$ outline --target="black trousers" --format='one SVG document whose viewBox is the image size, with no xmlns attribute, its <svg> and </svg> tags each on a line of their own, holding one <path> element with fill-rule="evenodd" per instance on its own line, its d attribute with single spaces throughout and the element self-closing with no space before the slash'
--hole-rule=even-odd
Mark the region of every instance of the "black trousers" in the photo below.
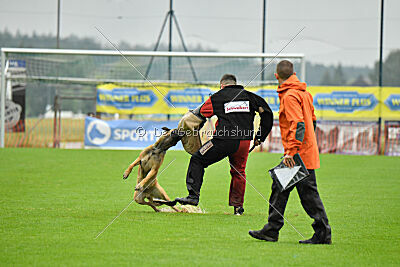
<svg viewBox="0 0 400 267">
<path fill-rule="evenodd" d="M 205 170 L 208 166 L 221 160 L 226 157 L 229 157 L 229 161 L 231 165 L 231 175 L 232 177 L 229 196 L 229 206 L 242 206 L 243 204 L 246 182 L 246 178 L 245 169 L 249 150 L 250 140 L 226 139 L 218 139 L 214 138 L 206 143 L 191 157 L 187 173 L 186 183 L 189 194 L 194 197 L 199 197 Z"/>
<path fill-rule="evenodd" d="M 295 185 L 302 205 L 307 214 L 314 219 L 312 226 L 315 232 L 313 238 L 322 241 L 327 240 L 331 238 L 331 230 L 325 210 L 317 189 L 315 170 L 307 170 L 311 173 L 309 177 L 299 182 Z M 288 189 L 282 192 L 278 188 L 274 180 L 272 186 L 272 190 L 270 198 L 270 202 L 268 222 L 263 228 L 262 232 L 271 237 L 278 238 L 280 229 L 284 226 L 284 220 L 281 215 L 284 215 L 284 213 L 289 196 L 294 187 Z"/>
</svg>

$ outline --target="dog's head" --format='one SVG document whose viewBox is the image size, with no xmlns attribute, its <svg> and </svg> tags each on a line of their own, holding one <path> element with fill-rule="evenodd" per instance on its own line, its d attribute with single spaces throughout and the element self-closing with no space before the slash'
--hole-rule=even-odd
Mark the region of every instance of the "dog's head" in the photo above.
<svg viewBox="0 0 400 267">
<path fill-rule="evenodd" d="M 155 147 L 165 151 L 169 149 L 170 147 L 174 146 L 180 141 L 182 137 L 178 134 L 178 130 L 176 129 L 170 129 L 166 127 L 163 127 L 164 132 L 154 145 Z"/>
</svg>

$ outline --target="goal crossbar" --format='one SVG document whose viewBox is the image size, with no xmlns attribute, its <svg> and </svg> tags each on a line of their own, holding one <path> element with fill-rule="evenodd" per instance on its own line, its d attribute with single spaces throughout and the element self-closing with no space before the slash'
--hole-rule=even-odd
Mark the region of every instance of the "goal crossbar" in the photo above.
<svg viewBox="0 0 400 267">
<path fill-rule="evenodd" d="M 137 56 L 171 57 L 213 57 L 242 58 L 271 58 L 275 57 L 280 58 L 303 58 L 305 54 L 299 53 L 283 53 L 279 54 L 269 53 L 249 53 L 227 52 L 179 52 L 157 51 L 132 51 L 100 50 L 92 50 L 70 49 L 52 49 L 30 48 L 1 48 L 1 51 L 5 53 L 37 54 L 49 54 L 72 55 L 97 55 L 101 56 L 112 55 Z"/>
</svg>

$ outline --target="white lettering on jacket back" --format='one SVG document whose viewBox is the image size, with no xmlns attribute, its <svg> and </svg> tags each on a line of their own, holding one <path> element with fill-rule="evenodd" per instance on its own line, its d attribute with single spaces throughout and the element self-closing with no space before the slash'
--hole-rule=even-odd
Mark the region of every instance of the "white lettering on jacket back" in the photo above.
<svg viewBox="0 0 400 267">
<path fill-rule="evenodd" d="M 250 112 L 249 103 L 249 101 L 232 101 L 234 102 L 229 102 L 224 104 L 225 113 L 238 112 Z"/>
</svg>

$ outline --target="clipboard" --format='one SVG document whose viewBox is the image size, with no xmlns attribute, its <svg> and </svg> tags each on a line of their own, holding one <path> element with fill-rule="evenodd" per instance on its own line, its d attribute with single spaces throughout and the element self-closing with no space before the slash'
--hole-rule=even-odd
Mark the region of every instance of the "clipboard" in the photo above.
<svg viewBox="0 0 400 267">
<path fill-rule="evenodd" d="M 275 167 L 269 170 L 269 173 L 271 177 L 276 183 L 281 192 L 282 192 L 289 188 L 293 186 L 300 181 L 306 178 L 310 175 L 301 158 L 297 152 L 293 158 L 295 162 L 295 166 L 292 168 L 287 167 L 283 162 L 283 160 Z"/>
</svg>

